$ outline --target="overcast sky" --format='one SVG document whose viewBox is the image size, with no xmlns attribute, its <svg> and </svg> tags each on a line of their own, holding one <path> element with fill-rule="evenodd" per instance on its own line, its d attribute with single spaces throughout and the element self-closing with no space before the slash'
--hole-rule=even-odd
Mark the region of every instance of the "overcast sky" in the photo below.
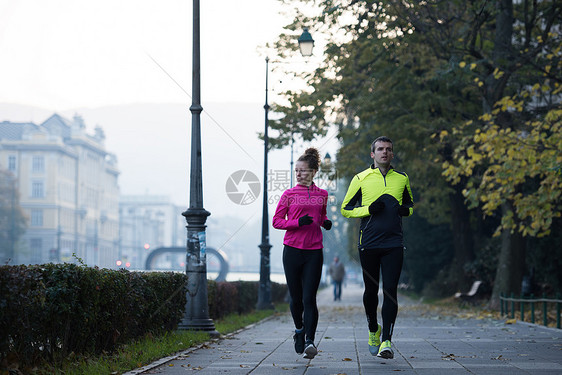
<svg viewBox="0 0 562 375">
<path fill-rule="evenodd" d="M 149 1 L 143 0 L 99 0 L 93 1 L 71 0 L 0 0 L 0 101 L 39 106 L 58 111 L 79 107 L 90 107 L 139 102 L 164 103 L 182 103 L 188 98 L 181 88 L 191 94 L 192 32 L 192 1 L 178 0 Z M 265 52 L 257 48 L 275 40 L 286 22 L 280 14 L 280 4 L 275 0 L 203 0 L 201 4 L 201 35 L 202 101 L 225 102 L 262 102 L 264 95 Z"/>
<path fill-rule="evenodd" d="M 82 115 L 90 132 L 98 125 L 105 130 L 107 151 L 117 155 L 121 173 L 119 179 L 122 194 L 168 195 L 177 205 L 187 207 L 189 187 L 189 159 L 191 115 L 187 108 L 191 104 L 192 46 L 192 0 L 94 0 L 0 0 L 0 120 L 42 122 L 54 112 L 71 119 L 75 112 Z M 234 215 L 242 222 L 261 223 L 262 195 L 253 203 L 243 206 L 234 203 L 226 196 L 225 183 L 236 170 L 248 170 L 263 180 L 263 143 L 256 135 L 264 128 L 265 55 L 274 56 L 263 47 L 274 41 L 288 21 L 281 16 L 279 0 L 201 0 L 201 41 L 202 127 L 204 207 L 212 213 L 211 219 Z M 290 153 L 287 149 L 270 152 L 269 169 L 281 176 L 290 169 Z M 292 84 L 290 77 L 271 72 L 269 78 L 269 105 L 276 101 L 276 94 Z M 316 37 L 315 58 L 294 62 L 294 69 L 310 68 L 322 50 Z M 270 219 L 283 188 L 278 186 L 270 190 Z M 314 142 L 323 155 L 328 151 L 334 156 L 336 146 L 331 133 L 331 143 Z M 281 231 L 271 230 L 275 253 L 280 256 Z M 294 153 L 296 158 L 310 145 L 297 142 Z M 1 103 L 19 104 L 24 106 L 5 105 Z M 41 107 L 34 110 L 23 106 Z"/>
<path fill-rule="evenodd" d="M 87 127 L 92 131 L 97 124 L 105 130 L 108 151 L 117 154 L 121 171 L 120 182 L 122 194 L 159 193 L 170 195 L 175 202 L 184 202 L 188 163 L 191 114 L 186 110 L 191 103 L 192 49 L 192 1 L 178 0 L 149 1 L 145 0 L 92 1 L 70 0 L 0 0 L 0 102 L 39 107 L 46 111 L 25 110 L 17 111 L 0 110 L 0 120 L 42 122 L 55 111 L 71 119 L 75 112 L 83 116 Z M 256 135 L 264 128 L 263 109 L 265 94 L 265 55 L 275 60 L 273 53 L 264 47 L 275 40 L 289 21 L 282 15 L 280 2 L 276 0 L 201 0 L 201 73 L 203 115 L 202 119 L 205 172 L 219 163 L 229 163 L 229 167 L 221 170 L 221 175 L 205 173 L 206 190 L 217 189 L 224 193 L 224 184 L 230 174 L 238 169 L 251 169 L 262 178 L 263 145 Z M 273 72 L 274 62 L 269 62 L 269 105 L 275 101 L 276 94 L 294 83 L 291 77 Z M 322 48 L 317 46 L 312 59 L 296 58 L 283 64 L 295 69 L 311 69 L 322 55 Z M 270 168 L 289 169 L 289 149 L 271 153 Z M 183 112 L 170 106 L 154 107 L 158 104 L 185 104 Z M 334 149 L 321 142 L 314 145 L 334 155 Z M 296 157 L 308 146 L 297 142 Z M 178 155 L 163 158 L 158 155 Z"/>
<path fill-rule="evenodd" d="M 55 112 L 71 118 L 76 112 L 84 117 L 87 128 L 91 131 L 98 125 L 105 129 L 108 151 L 117 154 L 121 171 L 120 182 L 123 194 L 137 194 L 143 192 L 170 194 L 175 202 L 185 200 L 184 186 L 186 182 L 166 181 L 164 176 L 180 175 L 185 179 L 189 153 L 191 115 L 187 110 L 191 102 L 193 2 L 184 0 L 99 0 L 93 1 L 71 0 L 0 0 L 0 102 L 39 107 L 46 111 L 0 109 L 0 120 L 41 122 Z M 204 154 L 203 162 L 213 169 L 218 159 L 233 165 L 222 172 L 225 176 L 206 175 L 207 187 L 224 184 L 229 174 L 238 169 L 251 168 L 261 178 L 263 147 L 256 134 L 264 130 L 263 107 L 265 96 L 265 55 L 271 56 L 269 79 L 269 105 L 275 102 L 277 93 L 296 83 L 291 77 L 273 71 L 275 56 L 264 46 L 275 41 L 288 21 L 278 0 L 201 0 L 201 76 L 203 113 L 202 118 Z M 290 69 L 312 69 L 321 57 L 322 51 L 317 38 L 314 56 L 306 60 L 299 56 L 282 64 Z M 290 153 L 286 150 L 272 153 L 269 168 L 287 168 Z M 162 186 L 145 186 L 148 176 L 160 177 Z M 167 169 L 155 155 L 178 155 L 175 163 L 166 158 Z M 185 104 L 183 113 L 169 107 L 154 107 L 158 104 Z M 334 144 L 330 148 L 322 142 L 314 145 L 334 155 Z M 296 158 L 308 145 L 297 142 L 295 152 Z"/>
</svg>

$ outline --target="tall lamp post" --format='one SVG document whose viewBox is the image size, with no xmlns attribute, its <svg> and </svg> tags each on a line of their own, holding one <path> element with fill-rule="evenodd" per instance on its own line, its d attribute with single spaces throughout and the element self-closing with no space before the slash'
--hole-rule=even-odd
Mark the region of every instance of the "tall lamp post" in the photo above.
<svg viewBox="0 0 562 375">
<path fill-rule="evenodd" d="M 270 253 L 271 245 L 269 241 L 268 210 L 267 176 L 268 164 L 268 114 L 269 110 L 268 99 L 268 66 L 269 58 L 265 57 L 266 67 L 265 94 L 265 106 L 264 104 L 265 116 L 264 145 L 264 175 L 262 225 L 262 241 L 259 246 L 260 250 L 260 280 L 258 294 L 258 300 L 256 308 L 260 310 L 269 309 L 273 309 L 273 305 L 271 301 L 270 261 Z"/>
<path fill-rule="evenodd" d="M 190 188 L 190 201 L 189 208 L 182 214 L 187 222 L 187 239 L 186 272 L 188 279 L 188 285 L 186 295 L 187 300 L 183 317 L 177 329 L 188 330 L 208 331 L 211 336 L 219 336 L 212 321 L 209 317 L 208 306 L 206 256 L 206 220 L 210 213 L 203 208 L 202 175 L 201 146 L 201 130 L 200 115 L 203 109 L 200 103 L 200 23 L 199 0 L 193 0 L 193 39 L 192 84 L 192 104 L 190 108 L 192 115 Z"/>
<path fill-rule="evenodd" d="M 291 152 L 290 159 L 290 188 L 294 187 L 293 186 L 293 164 L 294 166 L 293 158 L 294 140 L 294 135 L 292 131 L 291 135 L 290 154 Z"/>
<path fill-rule="evenodd" d="M 268 185 L 267 181 L 268 163 L 268 115 L 269 111 L 268 96 L 268 68 L 269 58 L 266 56 L 265 103 L 264 107 L 265 113 L 264 148 L 264 167 L 263 190 L 262 234 L 261 238 L 262 242 L 259 246 L 260 250 L 260 278 L 258 294 L 258 300 L 256 308 L 259 310 L 269 309 L 273 309 L 271 298 L 270 263 L 270 250 L 272 246 L 269 242 L 268 209 L 268 196 L 267 191 Z M 303 33 L 298 40 L 300 51 L 303 56 L 311 56 L 314 43 L 312 37 L 307 28 L 304 28 Z"/>
<path fill-rule="evenodd" d="M 302 33 L 298 40 L 300 52 L 303 57 L 308 57 L 312 55 L 313 45 L 314 47 L 314 41 L 311 35 L 308 30 L 308 28 L 304 28 Z M 290 187 L 293 188 L 293 156 L 294 138 L 294 134 L 291 134 L 291 152 L 290 171 L 291 175 L 290 182 Z"/>
</svg>

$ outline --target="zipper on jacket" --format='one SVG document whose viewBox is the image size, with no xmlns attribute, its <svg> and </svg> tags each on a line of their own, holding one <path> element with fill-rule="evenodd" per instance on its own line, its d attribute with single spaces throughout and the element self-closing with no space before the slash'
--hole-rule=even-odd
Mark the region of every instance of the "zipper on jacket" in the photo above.
<svg viewBox="0 0 562 375">
<path fill-rule="evenodd" d="M 361 229 L 360 232 L 359 245 L 363 244 L 362 243 L 362 239 L 363 229 Z M 372 218 L 372 216 L 370 216 L 368 221 L 365 225 L 364 228 L 367 228 Z"/>
<path fill-rule="evenodd" d="M 386 181 L 386 175 L 388 175 L 388 173 L 390 173 L 392 169 L 389 169 L 386 174 L 385 174 L 383 175 L 381 171 L 382 178 L 383 177 L 384 184 L 385 188 L 387 186 Z M 379 170 L 380 172 L 380 169 Z"/>
<path fill-rule="evenodd" d="M 363 244 L 362 243 L 362 234 L 363 230 L 360 231 L 359 245 Z"/>
</svg>

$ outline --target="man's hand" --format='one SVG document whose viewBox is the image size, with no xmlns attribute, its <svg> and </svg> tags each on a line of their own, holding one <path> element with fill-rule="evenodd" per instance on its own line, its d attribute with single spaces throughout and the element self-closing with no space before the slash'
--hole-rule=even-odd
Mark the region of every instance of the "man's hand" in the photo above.
<svg viewBox="0 0 562 375">
<path fill-rule="evenodd" d="M 298 219 L 299 227 L 306 225 L 309 225 L 313 223 L 313 218 L 306 214 L 306 215 L 301 217 Z"/>
<path fill-rule="evenodd" d="M 411 215 L 410 214 L 410 212 L 409 207 L 408 207 L 401 205 L 400 205 L 398 209 L 398 214 L 403 217 Z"/>
<path fill-rule="evenodd" d="M 378 201 L 378 200 L 371 203 L 368 210 L 369 210 L 370 215 L 375 215 L 379 213 L 384 209 L 385 205 L 383 201 Z"/>
<path fill-rule="evenodd" d="M 326 219 L 323 223 L 322 226 L 324 229 L 329 230 L 330 230 L 332 226 L 332 222 L 330 220 Z"/>
</svg>

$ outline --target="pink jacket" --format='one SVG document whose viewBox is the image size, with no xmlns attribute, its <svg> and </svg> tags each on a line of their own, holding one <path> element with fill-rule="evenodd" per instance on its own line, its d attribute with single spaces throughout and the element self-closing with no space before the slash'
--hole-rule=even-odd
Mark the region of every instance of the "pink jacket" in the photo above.
<svg viewBox="0 0 562 375">
<path fill-rule="evenodd" d="M 326 208 L 328 195 L 328 191 L 318 188 L 314 183 L 309 187 L 298 185 L 285 191 L 282 195 L 276 209 L 272 223 L 274 228 L 286 230 L 283 243 L 286 245 L 300 249 L 323 249 L 321 225 L 327 219 L 326 212 Z M 313 223 L 299 227 L 298 223 L 298 219 L 307 214 L 313 218 Z"/>
</svg>

